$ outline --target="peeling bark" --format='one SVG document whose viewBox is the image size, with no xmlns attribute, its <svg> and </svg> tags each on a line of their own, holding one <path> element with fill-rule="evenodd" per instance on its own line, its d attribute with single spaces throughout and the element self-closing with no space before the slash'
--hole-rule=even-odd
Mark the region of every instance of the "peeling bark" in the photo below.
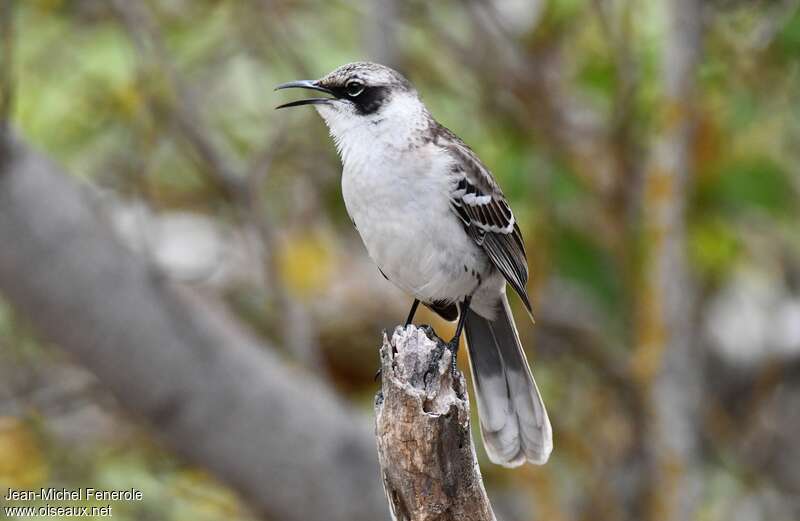
<svg viewBox="0 0 800 521">
<path fill-rule="evenodd" d="M 452 353 L 430 328 L 405 327 L 395 329 L 390 341 L 385 335 L 381 353 L 382 388 L 376 397 L 376 432 L 383 483 L 394 519 L 400 521 L 454 520 L 465 521 L 495 521 L 494 515 L 484 488 L 470 432 L 470 417 L 464 377 L 460 372 L 452 373 Z"/>
</svg>

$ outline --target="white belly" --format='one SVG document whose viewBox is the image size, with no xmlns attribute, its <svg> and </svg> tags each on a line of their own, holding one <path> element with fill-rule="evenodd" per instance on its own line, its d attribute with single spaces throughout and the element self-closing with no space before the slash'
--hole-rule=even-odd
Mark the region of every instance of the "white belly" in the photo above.
<svg viewBox="0 0 800 521">
<path fill-rule="evenodd" d="M 400 160 L 392 164 L 386 164 L 381 168 L 373 162 L 367 162 L 363 165 L 346 165 L 342 179 L 343 196 L 348 211 L 371 257 L 390 280 L 406 292 L 427 303 L 442 301 L 454 302 L 473 292 L 489 268 L 488 259 L 482 251 L 466 234 L 460 222 L 451 211 L 449 200 L 449 180 L 445 172 L 446 165 L 437 165 L 430 161 L 413 164 Z"/>
</svg>

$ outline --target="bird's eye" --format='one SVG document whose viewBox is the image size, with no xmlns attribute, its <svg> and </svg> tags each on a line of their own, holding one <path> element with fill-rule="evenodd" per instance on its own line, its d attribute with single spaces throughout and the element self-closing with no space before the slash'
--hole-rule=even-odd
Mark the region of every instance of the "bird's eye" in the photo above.
<svg viewBox="0 0 800 521">
<path fill-rule="evenodd" d="M 362 82 L 355 80 L 350 80 L 345 86 L 345 90 L 347 95 L 351 97 L 356 97 L 362 93 L 365 87 L 365 86 Z"/>
</svg>

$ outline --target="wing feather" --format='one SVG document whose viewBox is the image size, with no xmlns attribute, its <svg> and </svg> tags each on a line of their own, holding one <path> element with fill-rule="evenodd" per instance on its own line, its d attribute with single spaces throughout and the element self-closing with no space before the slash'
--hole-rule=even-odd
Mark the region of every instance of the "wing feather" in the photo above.
<svg viewBox="0 0 800 521">
<path fill-rule="evenodd" d="M 439 127 L 436 142 L 447 149 L 454 159 L 451 171 L 454 177 L 454 184 L 451 193 L 451 207 L 462 223 L 469 236 L 483 248 L 493 263 L 519 295 L 530 313 L 531 306 L 526 289 L 528 274 L 527 260 L 522 236 L 511 209 L 502 192 L 491 174 L 469 147 L 445 127 Z"/>
</svg>

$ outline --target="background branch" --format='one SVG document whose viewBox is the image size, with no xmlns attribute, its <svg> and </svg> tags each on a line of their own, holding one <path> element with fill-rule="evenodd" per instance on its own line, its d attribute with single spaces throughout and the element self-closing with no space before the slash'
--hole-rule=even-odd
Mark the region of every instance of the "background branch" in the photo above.
<svg viewBox="0 0 800 521">
<path fill-rule="evenodd" d="M 318 375 L 324 375 L 315 332 L 306 310 L 287 290 L 279 276 L 275 258 L 278 245 L 275 228 L 261 201 L 261 191 L 276 153 L 285 138 L 284 128 L 275 129 L 276 138 L 267 140 L 262 149 L 256 151 L 248 163 L 240 168 L 232 168 L 233 161 L 218 144 L 208 127 L 203 121 L 203 112 L 193 89 L 183 78 L 164 47 L 163 39 L 157 23 L 145 4 L 120 0 L 114 0 L 112 4 L 115 13 L 135 46 L 147 76 L 164 82 L 167 100 L 161 99 L 153 91 L 148 94 L 147 102 L 153 115 L 166 111 L 172 120 L 178 137 L 188 145 L 191 154 L 199 163 L 209 182 L 218 189 L 237 210 L 243 224 L 253 230 L 258 241 L 264 283 L 269 289 L 270 307 L 280 310 L 276 324 L 282 343 L 305 367 L 313 369 Z"/>
<path fill-rule="evenodd" d="M 651 408 L 647 455 L 656 474 L 650 474 L 643 499 L 647 498 L 647 514 L 654 519 L 674 520 L 693 518 L 701 484 L 687 470 L 698 449 L 698 397 L 702 395 L 702 358 L 693 347 L 694 336 L 692 318 L 695 297 L 687 258 L 686 217 L 693 164 L 693 142 L 695 134 L 695 89 L 697 68 L 700 64 L 703 32 L 702 3 L 698 0 L 671 0 L 665 3 L 667 11 L 666 29 L 667 35 L 662 58 L 663 103 L 645 181 L 643 200 L 643 239 L 646 250 L 639 308 L 638 343 L 634 357 L 634 370 L 643 386 L 648 390 Z"/>
<path fill-rule="evenodd" d="M 0 249 L 0 292 L 47 339 L 61 346 L 88 367 L 126 408 L 143 416 L 175 451 L 192 462 L 204 466 L 245 495 L 257 510 L 275 520 L 375 520 L 387 517 L 377 476 L 373 444 L 365 418 L 335 400 L 333 390 L 286 364 L 218 310 L 166 281 L 153 269 L 118 243 L 93 199 L 47 160 L 20 142 L 12 142 L 12 154 L 0 167 L 0 243 L 15 245 Z"/>
</svg>

